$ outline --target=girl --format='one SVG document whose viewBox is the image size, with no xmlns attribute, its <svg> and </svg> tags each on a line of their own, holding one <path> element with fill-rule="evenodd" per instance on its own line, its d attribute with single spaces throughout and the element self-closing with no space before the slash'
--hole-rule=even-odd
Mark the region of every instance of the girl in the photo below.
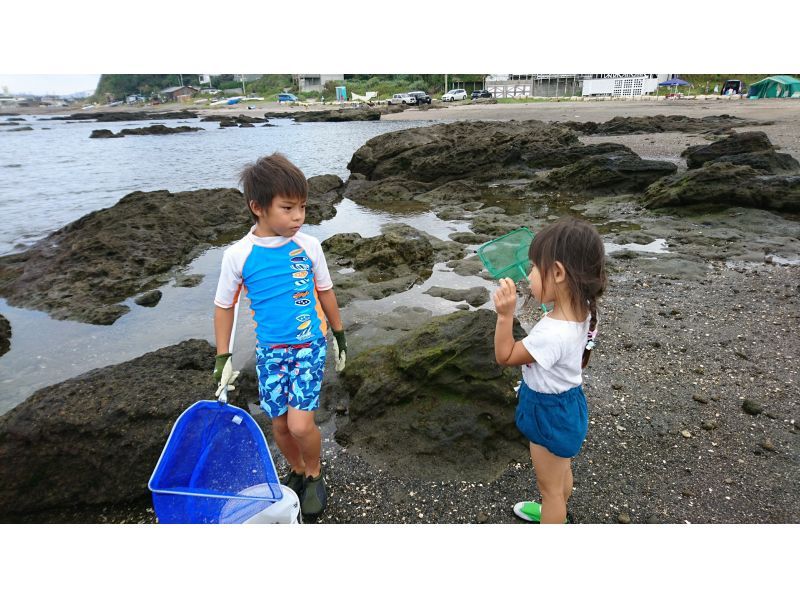
<svg viewBox="0 0 800 598">
<path fill-rule="evenodd" d="M 530 442 L 530 453 L 542 502 L 519 502 L 514 507 L 515 514 L 528 521 L 547 523 L 565 522 L 567 514 L 566 505 L 572 490 L 571 459 L 578 454 L 588 429 L 587 403 L 582 388 L 582 368 L 586 368 L 597 331 L 597 300 L 605 289 L 604 247 L 601 237 L 592 225 L 574 218 L 564 218 L 546 227 L 535 236 L 529 250 L 532 267 L 529 279 L 532 294 L 540 304 L 553 304 L 552 310 L 544 315 L 524 340 L 515 342 L 511 332 L 516 304 L 516 288 L 511 278 L 500 279 L 500 288 L 493 297 L 498 316 L 495 335 L 495 357 L 500 366 L 522 365 L 523 376 L 518 395 L 519 401 L 516 413 L 516 425 Z"/>
</svg>

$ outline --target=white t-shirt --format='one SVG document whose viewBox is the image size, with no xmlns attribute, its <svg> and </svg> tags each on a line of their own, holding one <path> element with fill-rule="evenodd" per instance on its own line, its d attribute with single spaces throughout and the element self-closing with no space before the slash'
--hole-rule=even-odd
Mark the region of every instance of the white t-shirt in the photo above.
<svg viewBox="0 0 800 598">
<path fill-rule="evenodd" d="M 555 319 L 545 314 L 522 341 L 525 347 L 534 359 L 534 363 L 522 365 L 523 379 L 526 385 L 534 391 L 550 394 L 559 394 L 582 384 L 582 371 L 581 364 L 584 350 L 587 345 L 590 316 L 582 323 Z"/>
</svg>

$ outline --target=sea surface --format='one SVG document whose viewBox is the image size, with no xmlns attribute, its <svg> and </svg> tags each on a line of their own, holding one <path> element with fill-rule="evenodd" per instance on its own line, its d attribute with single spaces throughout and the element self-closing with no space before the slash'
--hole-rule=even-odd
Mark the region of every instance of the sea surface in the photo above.
<svg viewBox="0 0 800 598">
<path fill-rule="evenodd" d="M 21 126 L 32 126 L 33 131 L 8 131 L 16 126 L 0 127 L 0 255 L 19 252 L 54 231 L 88 213 L 114 205 L 129 192 L 165 189 L 174 192 L 205 188 L 236 187 L 239 169 L 261 156 L 280 150 L 309 176 L 334 173 L 346 181 L 349 174 L 346 166 L 355 151 L 371 138 L 390 131 L 434 124 L 430 122 L 295 123 L 288 119 L 273 119 L 274 127 L 220 128 L 217 122 L 201 122 L 197 119 L 103 123 L 48 120 L 48 116 L 27 116 Z M 12 325 L 11 350 L 0 358 L 0 415 L 39 389 L 93 369 L 126 361 L 158 348 L 196 337 L 213 342 L 213 300 L 223 247 L 204 252 L 188 267 L 187 274 L 204 274 L 203 282 L 195 288 L 162 287 L 163 298 L 155 308 L 145 308 L 127 301 L 132 310 L 109 327 L 52 319 L 47 313 L 9 306 L 0 298 L 0 311 Z M 316 226 L 306 225 L 302 230 L 323 240 L 338 232 L 358 232 L 366 237 L 379 234 L 382 224 L 402 221 L 445 240 L 451 232 L 467 230 L 465 222 L 447 223 L 428 211 L 398 215 L 367 209 L 344 199 L 335 218 Z M 202 127 L 204 131 L 163 136 L 133 136 L 114 139 L 89 139 L 92 130 L 142 127 L 161 122 L 169 126 L 187 125 Z M 245 323 L 238 328 L 237 345 L 243 348 L 252 342 L 252 327 Z"/>
<path fill-rule="evenodd" d="M 333 173 L 345 180 L 350 176 L 346 166 L 354 152 L 371 138 L 390 131 L 435 124 L 431 121 L 408 121 L 296 124 L 288 119 L 273 119 L 274 127 L 220 128 L 217 122 L 201 122 L 197 119 L 106 123 L 61 121 L 29 116 L 19 126 L 31 126 L 34 130 L 13 132 L 0 125 L 0 255 L 21 252 L 41 238 L 88 213 L 114 205 L 129 192 L 165 189 L 174 192 L 207 188 L 236 187 L 239 169 L 260 156 L 279 150 L 300 167 L 307 177 Z M 93 369 L 127 361 L 145 353 L 192 338 L 206 339 L 213 344 L 213 300 L 224 247 L 209 249 L 193 261 L 184 273 L 204 275 L 200 285 L 182 289 L 169 283 L 161 287 L 162 299 L 154 308 L 142 307 L 127 299 L 130 311 L 109 327 L 52 319 L 46 312 L 11 307 L 0 297 L 0 311 L 12 325 L 11 350 L 0 358 L 0 414 L 5 413 L 40 388 L 66 380 Z M 446 241 L 451 233 L 469 231 L 468 221 L 447 221 L 419 208 L 389 212 L 368 208 L 345 199 L 337 205 L 337 216 L 318 225 L 304 225 L 303 231 L 323 241 L 336 233 L 357 232 L 364 237 L 379 235 L 384 224 L 400 221 Z M 342 311 L 345 322 L 374 316 L 407 305 L 424 307 L 437 315 L 455 311 L 456 303 L 424 294 L 429 287 L 467 288 L 483 286 L 493 290 L 495 284 L 477 276 L 458 276 L 441 264 L 435 264 L 432 276 L 422 284 L 380 300 L 353 301 Z M 169 126 L 187 125 L 202 127 L 203 131 L 162 136 L 133 136 L 114 139 L 89 139 L 92 130 L 142 127 L 161 122 Z M 252 353 L 255 342 L 252 324 L 243 316 L 236 329 L 235 368 Z M 658 253 L 666 250 L 662 239 L 651 246 L 633 249 Z M 248 313 L 245 298 L 239 313 Z M 607 251 L 621 250 L 626 246 L 614 246 Z"/>
</svg>

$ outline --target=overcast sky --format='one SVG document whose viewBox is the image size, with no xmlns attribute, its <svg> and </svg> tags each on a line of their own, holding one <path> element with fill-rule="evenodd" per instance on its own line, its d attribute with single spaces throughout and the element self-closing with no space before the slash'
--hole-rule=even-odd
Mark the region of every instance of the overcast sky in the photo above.
<svg viewBox="0 0 800 598">
<path fill-rule="evenodd" d="M 0 94 L 7 86 L 9 94 L 19 94 L 28 93 L 40 95 L 50 94 L 59 95 L 66 95 L 78 92 L 94 90 L 101 75 L 70 75 L 66 74 L 48 75 L 10 75 L 0 74 Z"/>
</svg>

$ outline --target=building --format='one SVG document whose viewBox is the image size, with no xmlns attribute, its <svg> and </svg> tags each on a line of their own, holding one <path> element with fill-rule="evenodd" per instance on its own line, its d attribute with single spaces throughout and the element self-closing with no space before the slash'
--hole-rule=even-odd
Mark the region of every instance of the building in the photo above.
<svg viewBox="0 0 800 598">
<path fill-rule="evenodd" d="M 669 74 L 591 74 L 583 76 L 582 87 L 582 96 L 590 96 L 594 97 L 605 96 L 617 97 L 638 96 L 656 93 L 660 82 L 670 79 L 673 75 Z"/>
<path fill-rule="evenodd" d="M 192 86 L 177 86 L 175 87 L 171 87 L 164 89 L 159 92 L 167 101 L 187 101 L 200 91 Z"/>
<path fill-rule="evenodd" d="M 531 97 L 567 97 L 584 96 L 598 97 L 605 96 L 638 96 L 655 93 L 659 82 L 669 79 L 672 75 L 662 74 L 496 74 L 487 76 L 486 87 L 496 98 Z"/>
<path fill-rule="evenodd" d="M 344 80 L 344 74 L 299 74 L 294 76 L 297 81 L 299 92 L 318 92 L 323 91 L 325 84 L 330 81 L 340 82 Z"/>
</svg>

